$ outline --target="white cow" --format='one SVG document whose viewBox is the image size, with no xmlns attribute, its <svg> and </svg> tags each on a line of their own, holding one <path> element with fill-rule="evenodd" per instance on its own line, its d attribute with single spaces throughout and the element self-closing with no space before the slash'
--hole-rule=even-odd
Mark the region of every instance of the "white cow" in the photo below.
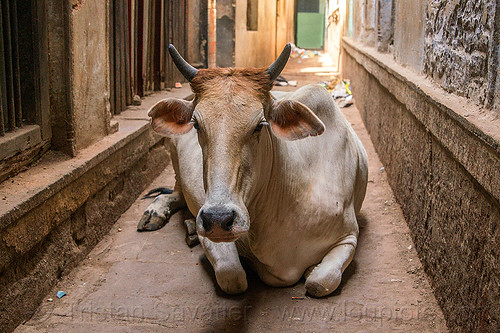
<svg viewBox="0 0 500 333">
<path fill-rule="evenodd" d="M 365 150 L 350 125 L 334 103 L 330 94 L 320 85 L 308 85 L 292 93 L 280 93 L 279 98 L 271 96 L 272 83 L 278 76 L 288 60 L 291 48 L 287 45 L 278 59 L 269 68 L 253 69 L 222 68 L 197 70 L 188 64 L 170 44 L 169 51 L 178 68 L 190 82 L 195 96 L 193 101 L 166 99 L 159 102 L 151 108 L 152 126 L 155 131 L 170 138 L 169 146 L 176 175 L 176 185 L 172 194 L 160 195 L 148 208 L 138 226 L 138 230 L 154 230 L 162 227 L 176 210 L 187 207 L 196 219 L 196 230 L 207 257 L 213 266 L 218 284 L 228 294 L 243 293 L 247 288 L 246 274 L 240 263 L 240 256 L 248 258 L 261 279 L 270 286 L 293 286 L 304 274 L 306 291 L 312 296 L 319 297 L 330 294 L 339 286 L 342 274 L 353 258 L 359 230 L 356 218 L 365 195 L 367 180 L 367 159 Z"/>
</svg>

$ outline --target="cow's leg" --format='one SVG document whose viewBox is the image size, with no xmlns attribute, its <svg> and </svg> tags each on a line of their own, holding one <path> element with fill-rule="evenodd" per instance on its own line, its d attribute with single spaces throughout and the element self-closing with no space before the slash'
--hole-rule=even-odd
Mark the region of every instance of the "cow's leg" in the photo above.
<svg viewBox="0 0 500 333">
<path fill-rule="evenodd" d="M 315 297 L 320 297 L 325 296 L 331 293 L 340 285 L 342 274 L 351 261 L 354 255 L 355 247 L 350 244 L 343 244 L 335 247 L 323 258 L 322 262 L 315 267 L 309 274 L 306 279 L 305 286 L 306 289 L 309 294 Z"/>
<path fill-rule="evenodd" d="M 345 222 L 352 225 L 355 223 L 356 232 L 344 238 L 339 242 L 329 251 L 318 265 L 310 267 L 305 273 L 304 275 L 306 279 L 305 286 L 307 292 L 314 297 L 320 297 L 325 296 L 333 292 L 340 284 L 343 272 L 352 261 L 357 243 L 357 221 L 354 213 L 354 209 L 351 209 L 344 214 L 344 218 L 351 221 L 347 221 Z"/>
<path fill-rule="evenodd" d="M 247 283 L 246 274 L 241 264 L 236 246 L 234 242 L 227 243 L 229 242 L 214 243 L 205 237 L 199 236 L 199 240 L 203 247 L 206 255 L 214 269 L 218 285 L 225 293 L 232 294 L 237 294 L 245 292 L 248 286 Z"/>
<path fill-rule="evenodd" d="M 196 232 L 196 222 L 194 217 L 189 218 L 184 220 L 184 224 L 186 227 L 186 242 L 188 246 L 193 247 L 199 243 L 199 239 L 198 236 Z"/>
<path fill-rule="evenodd" d="M 185 200 L 180 188 L 176 183 L 173 193 L 160 195 L 154 199 L 152 203 L 147 208 L 137 226 L 137 231 L 153 231 L 162 228 L 168 221 L 173 214 L 179 210 L 187 207 Z"/>
</svg>

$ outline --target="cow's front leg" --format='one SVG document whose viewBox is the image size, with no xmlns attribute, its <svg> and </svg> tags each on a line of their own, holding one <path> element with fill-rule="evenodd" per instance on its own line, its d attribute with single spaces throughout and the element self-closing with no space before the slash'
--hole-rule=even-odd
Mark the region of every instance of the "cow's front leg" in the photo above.
<svg viewBox="0 0 500 333">
<path fill-rule="evenodd" d="M 327 253 L 320 263 L 310 270 L 308 269 L 305 274 L 306 279 L 305 286 L 306 290 L 311 296 L 318 297 L 323 297 L 333 292 L 340 285 L 342 274 L 346 268 L 351 262 L 355 252 L 356 242 L 356 236 L 351 235 L 340 244 L 336 246 Z"/>
<path fill-rule="evenodd" d="M 215 243 L 211 241 L 206 237 L 198 236 L 207 257 L 213 266 L 218 284 L 223 291 L 228 294 L 237 294 L 245 292 L 248 288 L 246 274 L 241 264 L 236 246 L 234 242 L 227 242 Z"/>
<path fill-rule="evenodd" d="M 162 228 L 168 221 L 173 214 L 179 210 L 187 207 L 182 191 L 176 186 L 176 189 L 170 194 L 162 194 L 155 198 L 145 211 L 137 226 L 137 231 L 153 231 Z"/>
</svg>

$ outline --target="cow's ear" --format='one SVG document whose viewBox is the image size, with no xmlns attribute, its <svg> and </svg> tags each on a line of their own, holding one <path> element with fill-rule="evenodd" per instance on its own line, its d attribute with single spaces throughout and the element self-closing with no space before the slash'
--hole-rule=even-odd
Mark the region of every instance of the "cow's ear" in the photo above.
<svg viewBox="0 0 500 333">
<path fill-rule="evenodd" d="M 325 130 L 325 126 L 321 120 L 306 106 L 298 101 L 286 100 L 273 103 L 273 105 L 268 120 L 274 133 L 279 137 L 288 140 L 295 140 L 311 136 L 321 135 Z"/>
<path fill-rule="evenodd" d="M 169 98 L 158 102 L 149 110 L 148 114 L 151 118 L 151 124 L 154 131 L 164 136 L 180 135 L 188 132 L 193 126 L 191 120 L 194 107 L 192 102 L 173 98 Z"/>
</svg>

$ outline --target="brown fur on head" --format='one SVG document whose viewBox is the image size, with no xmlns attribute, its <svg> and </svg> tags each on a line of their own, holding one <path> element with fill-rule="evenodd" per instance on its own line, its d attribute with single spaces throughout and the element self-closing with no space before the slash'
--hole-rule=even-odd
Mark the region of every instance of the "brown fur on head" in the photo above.
<svg viewBox="0 0 500 333">
<path fill-rule="evenodd" d="M 208 94 L 223 94 L 229 91 L 236 93 L 243 91 L 252 91 L 258 94 L 263 101 L 267 100 L 271 97 L 269 93 L 273 86 L 268 74 L 266 72 L 266 68 L 211 68 L 209 69 L 200 69 L 198 73 L 191 82 L 192 91 L 199 97 Z"/>
</svg>

